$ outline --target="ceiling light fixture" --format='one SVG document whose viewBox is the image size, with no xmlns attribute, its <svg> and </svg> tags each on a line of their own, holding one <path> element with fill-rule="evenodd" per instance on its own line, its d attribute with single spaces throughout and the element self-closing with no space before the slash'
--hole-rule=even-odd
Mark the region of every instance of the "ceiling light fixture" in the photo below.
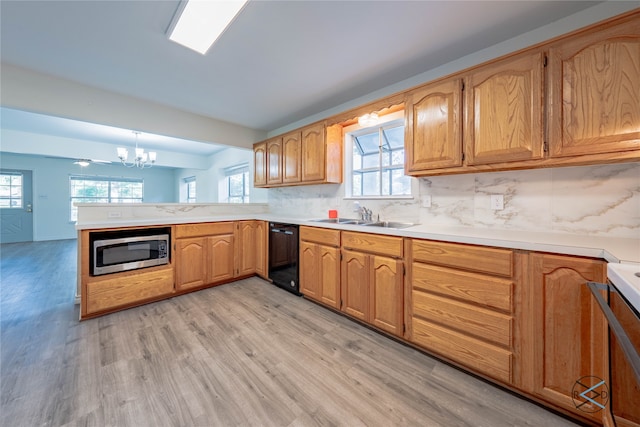
<svg viewBox="0 0 640 427">
<path fill-rule="evenodd" d="M 358 124 L 363 127 L 368 127 L 376 125 L 379 123 L 379 118 L 378 114 L 374 112 L 374 113 L 365 114 L 362 116 L 358 118 Z"/>
<path fill-rule="evenodd" d="M 173 41 L 198 52 L 204 55 L 235 18 L 247 2 L 247 0 L 215 1 L 208 0 L 188 0 L 181 4 L 168 30 L 169 38 Z"/>
<path fill-rule="evenodd" d="M 135 134 L 135 156 L 132 163 L 127 163 L 128 154 L 128 150 L 123 147 L 117 147 L 117 155 L 123 165 L 127 167 L 137 167 L 142 169 L 152 167 L 156 160 L 156 152 L 145 152 L 143 148 L 138 148 L 138 137 L 141 132 L 135 131 L 132 132 Z"/>
<path fill-rule="evenodd" d="M 80 159 L 74 162 L 74 163 L 82 167 L 86 167 L 90 165 L 90 160 L 82 159 Z"/>
</svg>

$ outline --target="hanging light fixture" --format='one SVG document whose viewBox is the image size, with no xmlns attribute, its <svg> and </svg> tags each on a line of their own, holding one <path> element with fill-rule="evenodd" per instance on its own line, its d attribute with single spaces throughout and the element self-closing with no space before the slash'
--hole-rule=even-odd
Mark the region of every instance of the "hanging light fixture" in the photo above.
<svg viewBox="0 0 640 427">
<path fill-rule="evenodd" d="M 379 117 L 377 113 L 373 112 L 374 113 L 365 114 L 362 116 L 358 118 L 358 124 L 363 127 L 368 127 L 376 125 L 379 123 Z"/>
<path fill-rule="evenodd" d="M 132 162 L 128 163 L 127 161 L 128 157 L 128 150 L 123 147 L 117 147 L 117 155 L 123 165 L 127 167 L 150 168 L 155 163 L 156 159 L 156 152 L 145 152 L 144 149 L 138 147 L 138 137 L 141 132 L 135 131 L 132 132 L 135 134 L 135 156 Z"/>
</svg>

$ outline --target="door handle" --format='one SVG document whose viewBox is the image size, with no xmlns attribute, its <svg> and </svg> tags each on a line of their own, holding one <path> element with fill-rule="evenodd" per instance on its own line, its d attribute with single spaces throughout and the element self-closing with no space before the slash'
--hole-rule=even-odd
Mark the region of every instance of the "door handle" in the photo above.
<svg viewBox="0 0 640 427">
<path fill-rule="evenodd" d="M 26 205 L 26 212 L 30 212 L 29 213 L 33 211 L 32 206 L 32 204 L 30 203 Z"/>
</svg>

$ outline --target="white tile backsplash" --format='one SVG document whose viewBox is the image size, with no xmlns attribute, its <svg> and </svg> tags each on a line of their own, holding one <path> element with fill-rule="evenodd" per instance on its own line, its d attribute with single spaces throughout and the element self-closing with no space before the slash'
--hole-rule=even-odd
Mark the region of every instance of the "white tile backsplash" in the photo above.
<svg viewBox="0 0 640 427">
<path fill-rule="evenodd" d="M 380 200 L 361 200 L 361 205 L 373 210 L 374 215 L 380 214 L 381 219 L 409 221 L 447 226 L 461 226 L 529 231 L 543 231 L 613 237 L 640 238 L 640 162 L 609 165 L 587 166 L 427 177 L 418 179 L 419 194 L 412 199 Z M 328 209 L 338 209 L 340 217 L 355 217 L 352 200 L 344 199 L 344 186 L 335 184 L 277 188 L 269 190 L 269 209 L 271 213 L 291 216 L 314 218 L 326 217 Z M 492 210 L 489 203 L 491 194 L 502 194 L 504 198 L 504 210 Z M 421 195 L 431 195 L 432 203 L 430 208 L 423 208 Z"/>
</svg>

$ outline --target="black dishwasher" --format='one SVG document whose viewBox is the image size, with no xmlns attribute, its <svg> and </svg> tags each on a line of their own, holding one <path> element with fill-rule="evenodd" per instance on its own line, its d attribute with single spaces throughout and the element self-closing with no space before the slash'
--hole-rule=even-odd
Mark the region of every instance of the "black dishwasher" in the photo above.
<svg viewBox="0 0 640 427">
<path fill-rule="evenodd" d="M 270 223 L 269 244 L 269 279 L 276 285 L 296 295 L 301 295 L 299 291 L 298 248 L 299 248 L 298 233 L 298 225 L 278 223 Z"/>
</svg>

